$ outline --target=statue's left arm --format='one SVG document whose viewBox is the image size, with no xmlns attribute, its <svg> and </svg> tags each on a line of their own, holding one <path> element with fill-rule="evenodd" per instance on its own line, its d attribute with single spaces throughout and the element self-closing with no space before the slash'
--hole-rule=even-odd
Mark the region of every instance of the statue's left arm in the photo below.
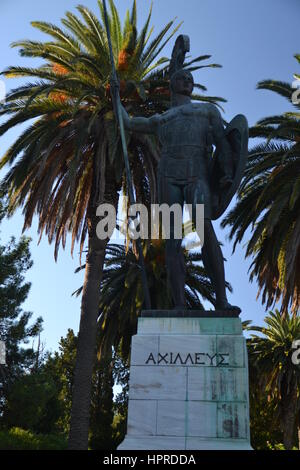
<svg viewBox="0 0 300 470">
<path fill-rule="evenodd" d="M 229 142 L 226 136 L 224 127 L 223 126 L 222 118 L 220 113 L 216 106 L 212 105 L 210 111 L 210 123 L 212 131 L 213 137 L 213 142 L 216 147 L 217 151 L 221 158 L 219 160 L 219 166 L 222 170 L 223 176 L 220 181 L 221 186 L 226 186 L 231 184 L 233 176 L 232 159 L 232 150 Z"/>
</svg>

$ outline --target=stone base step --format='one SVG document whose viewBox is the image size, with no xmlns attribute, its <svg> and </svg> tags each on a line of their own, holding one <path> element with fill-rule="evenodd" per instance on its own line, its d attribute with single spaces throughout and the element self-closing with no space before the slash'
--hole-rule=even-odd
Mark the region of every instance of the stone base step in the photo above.
<svg viewBox="0 0 300 470">
<path fill-rule="evenodd" d="M 143 437 L 139 437 L 127 436 L 120 446 L 119 445 L 118 450 L 252 450 L 248 440 L 228 439 L 203 439 L 195 437 L 186 438 L 184 437 L 177 437 L 155 436 L 151 437 L 147 436 Z"/>
</svg>

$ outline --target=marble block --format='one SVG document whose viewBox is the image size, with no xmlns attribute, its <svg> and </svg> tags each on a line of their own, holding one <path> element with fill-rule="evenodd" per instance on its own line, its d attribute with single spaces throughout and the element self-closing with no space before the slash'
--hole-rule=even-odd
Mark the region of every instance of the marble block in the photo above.
<svg viewBox="0 0 300 470">
<path fill-rule="evenodd" d="M 165 399 L 174 400 L 185 400 L 186 396 L 187 369 L 183 367 L 151 366 L 131 366 L 130 369 L 129 392 L 129 399 L 137 400 L 138 399 L 143 400 L 147 399 L 152 400 L 161 400 Z"/>
<path fill-rule="evenodd" d="M 129 389 L 129 403 L 126 439 L 119 445 L 119 450 L 150 450 L 245 449 L 250 450 L 248 375 L 248 365 L 246 343 L 242 333 L 240 318 L 210 317 L 210 311 L 205 315 L 189 317 L 178 316 L 172 318 L 171 313 L 164 311 L 162 319 L 152 311 L 150 315 L 139 318 L 137 335 L 132 338 Z"/>
<path fill-rule="evenodd" d="M 151 352 L 156 356 L 158 355 L 159 349 L 158 351 L 159 345 L 159 336 L 149 335 L 146 337 L 143 335 L 136 335 L 132 337 L 131 352 L 131 360 L 130 365 L 144 365 L 146 362 Z"/>
<path fill-rule="evenodd" d="M 224 403 L 218 402 L 218 410 L 217 414 L 218 418 L 217 429 L 217 436 L 220 438 L 236 438 L 240 439 L 249 437 L 249 431 L 248 433 L 249 425 L 247 415 L 247 408 L 246 403 L 230 402 Z"/>
<path fill-rule="evenodd" d="M 206 438 L 217 438 L 217 429 L 216 425 L 217 419 L 217 403 L 208 402 L 202 401 L 188 401 L 188 415 L 187 436 L 201 437 Z"/>
<path fill-rule="evenodd" d="M 203 318 L 173 317 L 156 318 L 150 317 L 143 317 L 138 319 L 138 334 L 157 334 L 159 329 L 159 335 L 169 334 L 192 335 L 220 334 L 229 335 L 242 335 L 242 326 L 239 318 Z"/>
<path fill-rule="evenodd" d="M 128 420 L 127 427 L 128 435 L 134 435 L 138 436 L 142 434 L 142 435 L 147 436 L 152 435 L 152 436 L 156 435 L 156 425 L 157 405 L 157 401 L 153 400 L 129 400 L 128 413 Z"/>
<path fill-rule="evenodd" d="M 157 402 L 158 406 L 157 411 L 157 435 L 162 436 L 184 436 L 186 432 L 186 423 L 185 419 L 186 415 L 186 401 L 182 400 L 181 401 L 175 400 L 161 400 Z"/>
<path fill-rule="evenodd" d="M 194 367 L 188 369 L 188 400 L 227 401 L 247 401 L 247 390 L 246 375 L 244 372 L 243 368 L 215 367 L 202 368 Z"/>
</svg>

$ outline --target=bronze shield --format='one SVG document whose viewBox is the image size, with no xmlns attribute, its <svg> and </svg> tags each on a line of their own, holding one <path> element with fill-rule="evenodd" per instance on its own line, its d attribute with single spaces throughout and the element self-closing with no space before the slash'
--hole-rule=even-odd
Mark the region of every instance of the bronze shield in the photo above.
<svg viewBox="0 0 300 470">
<path fill-rule="evenodd" d="M 240 114 L 235 116 L 225 129 L 226 136 L 230 144 L 232 151 L 232 157 L 231 161 L 233 173 L 233 181 L 231 186 L 224 191 L 220 187 L 219 181 L 222 175 L 217 161 L 222 158 L 222 154 L 216 150 L 213 157 L 211 172 L 210 184 L 212 193 L 212 220 L 216 220 L 224 213 L 231 201 L 234 195 L 238 189 L 243 175 L 248 155 L 248 140 L 249 136 L 247 119 L 244 115 Z"/>
</svg>

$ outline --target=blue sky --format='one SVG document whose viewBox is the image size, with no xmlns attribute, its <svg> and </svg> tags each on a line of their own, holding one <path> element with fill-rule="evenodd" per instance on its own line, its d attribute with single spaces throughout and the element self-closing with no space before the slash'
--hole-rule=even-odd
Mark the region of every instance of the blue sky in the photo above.
<svg viewBox="0 0 300 470">
<path fill-rule="evenodd" d="M 246 115 L 251 126 L 264 116 L 283 113 L 292 107 L 288 102 L 270 92 L 255 89 L 258 81 L 269 78 L 292 82 L 294 73 L 299 71 L 293 55 L 300 52 L 300 45 L 296 32 L 299 26 L 300 5 L 299 0 L 202 0 L 154 0 L 152 22 L 157 33 L 171 19 L 177 17 L 177 21 L 184 21 L 179 33 L 190 35 L 191 42 L 191 55 L 212 54 L 212 61 L 223 65 L 223 69 L 205 69 L 195 74 L 195 80 L 205 85 L 210 95 L 224 96 L 228 101 L 224 106 L 225 111 L 224 118 L 230 121 L 238 112 Z M 73 273 L 78 264 L 78 257 L 71 258 L 69 246 L 60 251 L 58 262 L 54 262 L 53 249 L 45 237 L 38 246 L 35 220 L 32 229 L 26 232 L 32 239 L 31 249 L 34 265 L 25 278 L 33 283 L 24 309 L 34 312 L 34 317 L 42 315 L 44 322 L 44 331 L 42 337 L 47 349 L 55 350 L 60 337 L 65 335 L 69 327 L 78 332 L 80 313 L 80 301 L 70 295 L 82 282 L 82 275 Z M 17 49 L 10 49 L 10 43 L 20 39 L 47 40 L 46 36 L 31 27 L 30 21 L 37 20 L 57 23 L 67 10 L 75 11 L 78 0 L 52 0 L 48 3 L 37 0 L 0 0 L 1 27 L 0 32 L 0 71 L 10 65 L 29 65 L 35 62 L 18 56 Z M 215 224 L 218 238 L 224 243 L 223 253 L 228 260 L 225 267 L 227 279 L 235 289 L 229 300 L 242 308 L 241 319 L 252 319 L 254 323 L 262 323 L 265 313 L 260 301 L 256 301 L 257 285 L 249 283 L 247 272 L 250 262 L 244 260 L 244 247 L 240 246 L 232 257 L 231 252 L 232 244 L 226 240 L 228 229 L 220 230 L 218 220 Z M 0 228 L 1 245 L 12 235 L 20 237 L 23 223 L 21 210 L 9 220 L 3 222 Z M 1 156 L 21 131 L 22 125 L 0 138 L 0 150 Z M 137 0 L 139 25 L 143 24 L 151 4 L 151 0 Z M 114 0 L 123 19 L 127 8 L 131 8 L 132 0 Z M 82 0 L 81 3 L 98 13 L 97 0 Z M 20 84 L 21 80 L 6 80 L 7 90 Z M 165 48 L 163 55 L 170 56 L 173 42 Z"/>
</svg>

